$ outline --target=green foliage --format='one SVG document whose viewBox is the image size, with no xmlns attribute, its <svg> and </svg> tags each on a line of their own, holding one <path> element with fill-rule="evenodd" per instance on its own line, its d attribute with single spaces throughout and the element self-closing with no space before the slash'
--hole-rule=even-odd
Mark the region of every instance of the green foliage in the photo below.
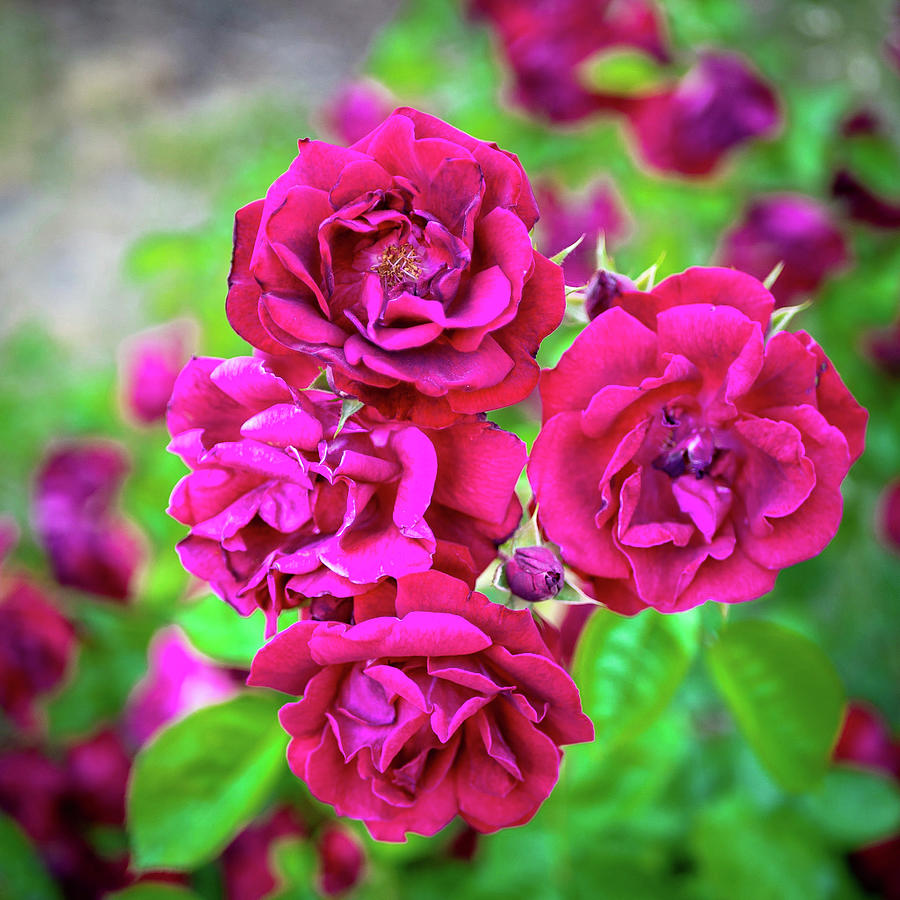
<svg viewBox="0 0 900 900">
<path fill-rule="evenodd" d="M 770 622 L 745 621 L 729 625 L 721 630 L 716 641 L 708 648 L 707 660 L 714 679 L 743 733 L 768 770 L 787 791 L 803 791 L 815 786 L 824 776 L 841 721 L 844 701 L 843 688 L 831 662 L 817 645 L 804 636 Z"/>
<path fill-rule="evenodd" d="M 208 595 L 183 607 L 177 613 L 175 619 L 187 634 L 193 646 L 203 653 L 224 664 L 248 668 L 255 654 L 264 641 L 264 624 L 261 612 L 245 617 L 239 616 L 231 606 L 215 595 Z"/>
<path fill-rule="evenodd" d="M 15 821 L 0 813 L 0 896 L 8 900 L 57 900 L 61 896 L 56 886 L 48 874 L 30 842 Z"/>
<path fill-rule="evenodd" d="M 107 895 L 107 900 L 197 900 L 197 894 L 180 886 L 149 881 L 136 884 L 123 890 Z"/>
<path fill-rule="evenodd" d="M 667 706 L 685 675 L 698 647 L 699 619 L 694 613 L 667 616 L 648 610 L 632 618 L 623 617 L 599 608 L 591 617 L 579 641 L 573 672 L 580 689 L 584 708 L 594 721 L 597 743 L 604 749 L 612 748 L 619 742 L 633 737 L 650 724 Z"/>
<path fill-rule="evenodd" d="M 189 870 L 214 857 L 235 833 L 260 810 L 282 771 L 286 739 L 276 716 L 278 703 L 266 694 L 245 693 L 221 704 L 202 709 L 161 731 L 135 758 L 128 799 L 128 818 L 135 864 L 139 869 Z"/>
<path fill-rule="evenodd" d="M 121 713 L 131 689 L 146 670 L 147 663 L 146 652 L 151 634 L 160 623 L 156 618 L 136 609 L 118 606 L 108 602 L 81 600 L 73 610 L 78 619 L 79 650 L 72 679 L 47 707 L 51 734 L 58 739 L 86 735 L 99 723 L 112 721 Z"/>
</svg>

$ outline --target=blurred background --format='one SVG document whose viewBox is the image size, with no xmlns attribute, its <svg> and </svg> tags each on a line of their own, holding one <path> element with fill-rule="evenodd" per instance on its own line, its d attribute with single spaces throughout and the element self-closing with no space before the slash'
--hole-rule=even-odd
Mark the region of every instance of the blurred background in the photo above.
<svg viewBox="0 0 900 900">
<path fill-rule="evenodd" d="M 446 896 L 780 898 L 900 896 L 898 818 L 900 679 L 900 7 L 888 0 L 779 3 L 775 0 L 341 0 L 294 2 L 4 0 L 0 5 L 0 592 L 0 896 L 21 897 L 169 897 Z M 176 373 L 192 353 L 226 356 L 249 352 L 223 316 L 234 210 L 263 195 L 307 136 L 344 144 L 360 138 L 397 105 L 412 105 L 518 154 L 534 185 L 542 215 L 534 239 L 548 256 L 586 235 L 564 266 L 573 287 L 592 279 L 601 234 L 615 270 L 633 278 L 656 263 L 657 279 L 692 265 L 732 264 L 762 278 L 783 263 L 773 289 L 781 306 L 808 304 L 790 324 L 813 333 L 871 417 L 867 451 L 845 482 L 845 517 L 840 533 L 821 557 L 782 573 L 774 593 L 729 615 L 779 622 L 812 639 L 832 661 L 852 705 L 836 754 L 844 774 L 797 796 L 776 784 L 739 734 L 702 663 L 690 662 L 674 697 L 646 726 L 609 747 L 572 748 L 561 786 L 532 825 L 483 839 L 457 828 L 433 839 L 379 847 L 352 823 L 338 824 L 289 777 L 279 773 L 221 844 L 188 875 L 150 875 L 135 889 L 123 824 L 125 784 L 134 754 L 159 728 L 207 704 L 234 696 L 262 634 L 261 622 L 241 619 L 185 576 L 172 549 L 184 530 L 164 514 L 169 494 L 184 468 L 165 451 L 164 409 Z M 534 405 L 491 416 L 530 442 L 538 431 Z M 579 328 L 568 325 L 544 342 L 543 363 L 553 365 Z M 704 633 L 715 633 L 715 609 L 700 622 Z"/>
</svg>

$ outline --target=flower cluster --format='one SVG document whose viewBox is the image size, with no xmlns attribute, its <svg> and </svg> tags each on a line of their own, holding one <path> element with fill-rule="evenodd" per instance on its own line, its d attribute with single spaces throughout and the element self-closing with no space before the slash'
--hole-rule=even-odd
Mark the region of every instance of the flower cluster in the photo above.
<svg viewBox="0 0 900 900">
<path fill-rule="evenodd" d="M 227 313 L 234 329 L 258 351 L 254 357 L 191 359 L 176 381 L 167 416 L 173 450 L 191 468 L 172 493 L 170 513 L 191 530 L 178 548 L 184 566 L 245 615 L 262 608 L 271 637 L 284 610 L 300 608 L 300 619 L 260 649 L 249 682 L 303 696 L 281 713 L 291 740 L 289 763 L 318 798 L 365 822 L 376 837 L 401 841 L 409 830 L 432 835 L 458 814 L 481 832 L 528 821 L 559 776 L 560 745 L 592 738 L 592 724 L 580 711 L 577 688 L 549 651 L 529 610 L 507 611 L 472 589 L 521 521 L 522 507 L 514 489 L 527 459 L 523 441 L 486 420 L 485 411 L 523 401 L 538 383 L 537 346 L 561 321 L 565 305 L 563 271 L 533 249 L 529 233 L 538 216 L 531 187 L 515 156 L 414 110 L 401 109 L 349 148 L 302 140 L 297 159 L 262 199 L 238 211 Z"/>
<path fill-rule="evenodd" d="M 399 109 L 348 148 L 301 140 L 298 157 L 262 198 L 238 211 L 226 313 L 234 329 L 255 347 L 255 357 L 194 358 L 178 377 L 168 409 L 171 448 L 192 470 L 175 487 L 169 512 L 191 530 L 178 547 L 183 565 L 244 615 L 264 610 L 269 640 L 256 654 L 248 682 L 299 697 L 281 710 L 291 770 L 340 814 L 361 819 L 378 840 L 403 840 L 408 831 L 432 835 L 458 816 L 477 832 L 528 822 L 557 782 L 562 745 L 591 740 L 594 731 L 562 662 L 570 660 L 578 627 L 557 632 L 530 610 L 494 604 L 474 587 L 523 518 L 516 486 L 527 459 L 523 441 L 486 420 L 487 411 L 524 401 L 539 382 L 535 351 L 562 319 L 566 301 L 562 269 L 533 249 L 529 232 L 539 218 L 531 187 L 515 156 L 412 109 Z M 518 599 L 535 604 L 558 595 L 569 576 L 600 603 L 628 615 L 648 606 L 672 613 L 708 600 L 745 601 L 769 591 L 779 570 L 819 552 L 835 532 L 841 515 L 839 484 L 862 447 L 865 418 L 814 340 L 804 333 L 767 335 L 775 299 L 755 277 L 724 269 L 691 270 L 644 294 L 627 278 L 575 259 L 565 274 L 581 289 L 590 322 L 555 368 L 540 377 L 545 421 L 528 465 L 539 527 L 570 567 L 568 574 L 549 546 L 515 546 L 501 577 Z M 617 231 L 622 219 L 606 187 L 582 210 L 551 209 L 544 239 L 576 226 Z M 721 139 L 701 128 L 706 154 L 683 170 L 706 171 L 745 125 Z M 699 104 L 723 102 L 695 85 L 677 95 L 681 117 L 693 123 Z M 707 60 L 706 68 L 741 83 L 733 62 Z M 280 614 L 297 609 L 300 619 L 277 634 Z"/>
</svg>

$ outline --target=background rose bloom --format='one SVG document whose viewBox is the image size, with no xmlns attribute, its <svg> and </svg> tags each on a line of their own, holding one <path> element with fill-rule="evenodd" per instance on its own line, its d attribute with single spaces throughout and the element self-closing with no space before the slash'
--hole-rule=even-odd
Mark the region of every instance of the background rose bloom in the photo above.
<svg viewBox="0 0 900 900">
<path fill-rule="evenodd" d="M 779 306 L 803 301 L 813 295 L 824 280 L 847 265 L 850 260 L 849 248 L 841 232 L 832 221 L 825 207 L 813 199 L 800 195 L 785 194 L 758 198 L 747 209 L 741 222 L 727 233 L 719 255 L 723 265 L 740 269 L 760 279 L 765 279 L 780 261 L 784 266 L 771 289 Z"/>
<path fill-rule="evenodd" d="M 115 507 L 117 496 L 129 466 L 125 450 L 113 442 L 96 440 L 92 442 L 63 444 L 50 453 L 37 474 L 33 504 L 35 530 L 48 555 L 53 574 L 59 584 L 123 601 L 131 595 L 133 580 L 144 555 L 136 528 L 118 513 Z"/>
<path fill-rule="evenodd" d="M 0 709 L 21 729 L 30 731 L 37 723 L 35 703 L 39 698 L 59 685 L 68 668 L 74 652 L 74 628 L 68 620 L 37 587 L 24 577 L 16 575 L 0 584 Z"/>
<path fill-rule="evenodd" d="M 600 112 L 615 112 L 627 108 L 628 98 L 591 89 L 582 80 L 580 66 L 598 53 L 623 47 L 641 51 L 661 62 L 669 61 L 668 41 L 660 10 L 649 0 L 544 0 L 524 3 L 519 0 L 469 0 L 472 13 L 487 20 L 498 37 L 501 49 L 512 70 L 515 101 L 531 113 L 558 122 L 574 122 Z"/>
<path fill-rule="evenodd" d="M 537 193 L 542 214 L 539 227 L 540 245 L 552 256 L 584 237 L 580 245 L 568 255 L 562 264 L 567 285 L 582 286 L 587 284 L 596 269 L 596 250 L 599 236 L 604 235 L 607 247 L 613 246 L 626 230 L 626 214 L 610 182 L 601 182 L 582 190 L 583 199 L 568 197 L 551 183 L 547 182 L 539 186 Z"/>
<path fill-rule="evenodd" d="M 516 437 L 484 421 L 467 421 L 443 430 L 420 429 L 407 423 L 385 421 L 372 410 L 352 414 L 336 436 L 342 401 L 326 391 L 294 389 L 262 360 L 246 357 L 227 360 L 196 358 L 185 368 L 175 387 L 168 422 L 174 440 L 170 446 L 194 470 L 174 488 L 169 512 L 192 531 L 177 547 L 186 569 L 210 582 L 215 591 L 246 615 L 259 606 L 268 612 L 271 624 L 278 611 L 313 596 L 349 597 L 367 591 L 378 579 L 429 569 L 436 553 L 452 556 L 474 577 L 495 557 L 496 548 L 517 526 L 522 510 L 513 490 L 525 459 L 524 444 Z"/>
<path fill-rule="evenodd" d="M 281 722 L 292 738 L 288 750 L 288 763 L 318 799 L 333 804 L 338 814 L 362 819 L 377 840 L 402 840 L 408 831 L 432 836 L 458 814 L 480 831 L 488 832 L 529 821 L 557 781 L 561 744 L 592 740 L 593 728 L 581 711 L 576 685 L 551 657 L 528 611 L 512 611 L 493 603 L 450 576 L 434 571 L 399 579 L 395 602 L 357 611 L 357 624 L 300 622 L 277 635 L 255 657 L 248 682 L 304 697 L 281 710 Z"/>
<path fill-rule="evenodd" d="M 337 386 L 380 408 L 386 415 L 440 427 L 469 414 L 514 404 L 528 395 L 537 382 L 538 368 L 533 358 L 542 339 L 558 325 L 565 310 L 562 271 L 533 250 L 528 232 L 539 217 L 529 183 L 515 156 L 412 109 L 402 109 L 349 149 L 304 139 L 289 170 L 273 183 L 265 198 L 238 210 L 227 313 L 233 328 L 254 346 L 277 355 L 299 350 L 334 368 Z"/>
<path fill-rule="evenodd" d="M 818 554 L 835 534 L 843 511 L 839 486 L 851 463 L 862 453 L 866 415 L 847 390 L 819 346 L 805 332 L 776 334 L 765 343 L 774 298 L 756 279 L 731 269 L 693 269 L 665 280 L 650 293 L 629 292 L 585 328 L 554 370 L 545 371 L 541 386 L 545 424 L 532 452 L 528 473 L 539 505 L 539 520 L 548 537 L 560 546 L 564 560 L 585 577 L 588 593 L 617 611 L 631 615 L 648 605 L 664 612 L 682 611 L 708 600 L 733 603 L 758 597 L 772 588 L 779 570 Z"/>
<path fill-rule="evenodd" d="M 717 168 L 726 154 L 751 139 L 771 136 L 778 127 L 781 119 L 775 94 L 743 58 L 733 53 L 706 52 L 676 86 L 666 91 L 636 100 L 630 106 L 629 119 L 641 157 L 655 169 L 691 176 L 707 175 Z"/>
</svg>

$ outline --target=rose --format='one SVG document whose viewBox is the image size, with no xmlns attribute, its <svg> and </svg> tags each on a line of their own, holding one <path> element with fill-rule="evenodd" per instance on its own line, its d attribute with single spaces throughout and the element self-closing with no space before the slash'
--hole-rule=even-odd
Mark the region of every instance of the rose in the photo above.
<svg viewBox="0 0 900 900">
<path fill-rule="evenodd" d="M 362 409 L 340 424 L 342 400 L 325 391 L 296 389 L 273 370 L 282 364 L 249 357 L 226 360 L 198 358 L 187 365 L 175 385 L 168 421 L 173 440 L 170 449 L 181 456 L 192 470 L 173 491 L 169 512 L 192 530 L 177 548 L 187 570 L 209 581 L 215 591 L 245 615 L 260 607 L 267 611 L 270 629 L 279 611 L 315 597 L 347 598 L 367 591 L 382 578 L 430 569 L 435 555 L 471 580 L 494 559 L 497 546 L 516 528 L 522 511 L 513 491 L 526 454 L 521 440 L 488 422 L 471 420 L 437 431 L 385 420 L 372 410 Z"/>
<path fill-rule="evenodd" d="M 708 600 L 735 602 L 756 598 L 772 588 L 779 570 L 818 554 L 835 534 L 843 511 L 839 486 L 850 465 L 862 453 L 866 415 L 847 390 L 820 347 L 804 332 L 776 334 L 765 341 L 774 299 L 759 281 L 741 272 L 712 268 L 694 269 L 667 279 L 649 293 L 627 292 L 585 328 L 554 370 L 544 372 L 541 389 L 545 424 L 534 445 L 528 471 L 538 505 L 539 521 L 549 539 L 559 544 L 564 561 L 584 577 L 586 592 L 615 610 L 629 615 L 649 606 L 664 612 L 682 611 Z"/>
<path fill-rule="evenodd" d="M 741 222 L 726 233 L 719 255 L 724 265 L 742 270 L 762 280 L 780 263 L 784 265 L 771 288 L 779 306 L 809 298 L 826 278 L 848 264 L 849 251 L 843 236 L 828 215 L 827 209 L 813 199 L 795 194 L 761 196 L 749 206 Z"/>
<path fill-rule="evenodd" d="M 629 122 L 635 136 L 641 157 L 655 169 L 691 176 L 707 175 L 717 168 L 727 154 L 749 140 L 771 136 L 778 127 L 781 119 L 776 96 L 766 82 L 739 55 L 719 52 L 707 52 L 701 56 L 696 65 L 675 85 L 659 93 L 635 99 L 628 110 Z"/>
<path fill-rule="evenodd" d="M 504 572 L 510 592 L 521 599 L 530 602 L 539 602 L 550 598 L 559 593 L 564 584 L 564 575 L 563 568 L 557 557 L 549 548 L 541 546 L 517 548 L 512 557 L 504 564 Z"/>
<path fill-rule="evenodd" d="M 19 729 L 31 732 L 38 724 L 36 702 L 59 685 L 67 672 L 75 652 L 75 630 L 68 620 L 33 583 L 24 576 L 17 575 L 0 583 L 0 618 L 4 626 L 0 630 L 0 708 Z"/>
<path fill-rule="evenodd" d="M 558 325 L 565 309 L 562 271 L 533 250 L 528 232 L 538 218 L 532 191 L 516 157 L 412 109 L 394 111 L 381 126 L 348 149 L 304 139 L 290 168 L 270 188 L 265 198 L 238 210 L 227 313 L 234 330 L 256 347 L 272 354 L 303 353 L 332 368 L 337 386 L 379 408 L 386 415 L 438 427 L 485 410 L 506 406 L 524 399 L 536 385 L 539 370 L 533 358 L 542 339 Z"/>
<path fill-rule="evenodd" d="M 512 72 L 515 101 L 531 113 L 558 122 L 575 122 L 600 112 L 615 112 L 627 108 L 628 96 L 595 91 L 586 86 L 582 69 L 594 56 L 617 48 L 626 47 L 653 57 L 664 64 L 670 60 L 666 31 L 659 8 L 652 0 L 629 0 L 625 2 L 586 0 L 547 0 L 525 3 L 520 0 L 468 0 L 472 15 L 486 19 L 495 33 Z"/>
<path fill-rule="evenodd" d="M 129 466 L 125 450 L 113 442 L 95 440 L 82 443 L 67 443 L 54 448 L 37 472 L 33 509 L 36 532 L 48 555 L 53 575 L 59 584 L 118 600 L 127 600 L 131 594 L 133 582 L 144 555 L 139 534 L 132 523 L 117 513 L 114 502 Z"/>
<path fill-rule="evenodd" d="M 395 602 L 356 610 L 356 624 L 301 621 L 278 634 L 255 655 L 248 683 L 304 697 L 282 709 L 279 717 L 290 737 L 288 765 L 320 801 L 333 804 L 338 814 L 364 820 L 375 839 L 402 841 L 406 832 L 433 835 L 458 814 L 478 831 L 487 832 L 529 821 L 557 781 L 562 744 L 592 740 L 593 728 L 581 711 L 576 685 L 550 655 L 528 610 L 509 611 L 444 573 L 432 571 L 398 579 Z"/>
</svg>

